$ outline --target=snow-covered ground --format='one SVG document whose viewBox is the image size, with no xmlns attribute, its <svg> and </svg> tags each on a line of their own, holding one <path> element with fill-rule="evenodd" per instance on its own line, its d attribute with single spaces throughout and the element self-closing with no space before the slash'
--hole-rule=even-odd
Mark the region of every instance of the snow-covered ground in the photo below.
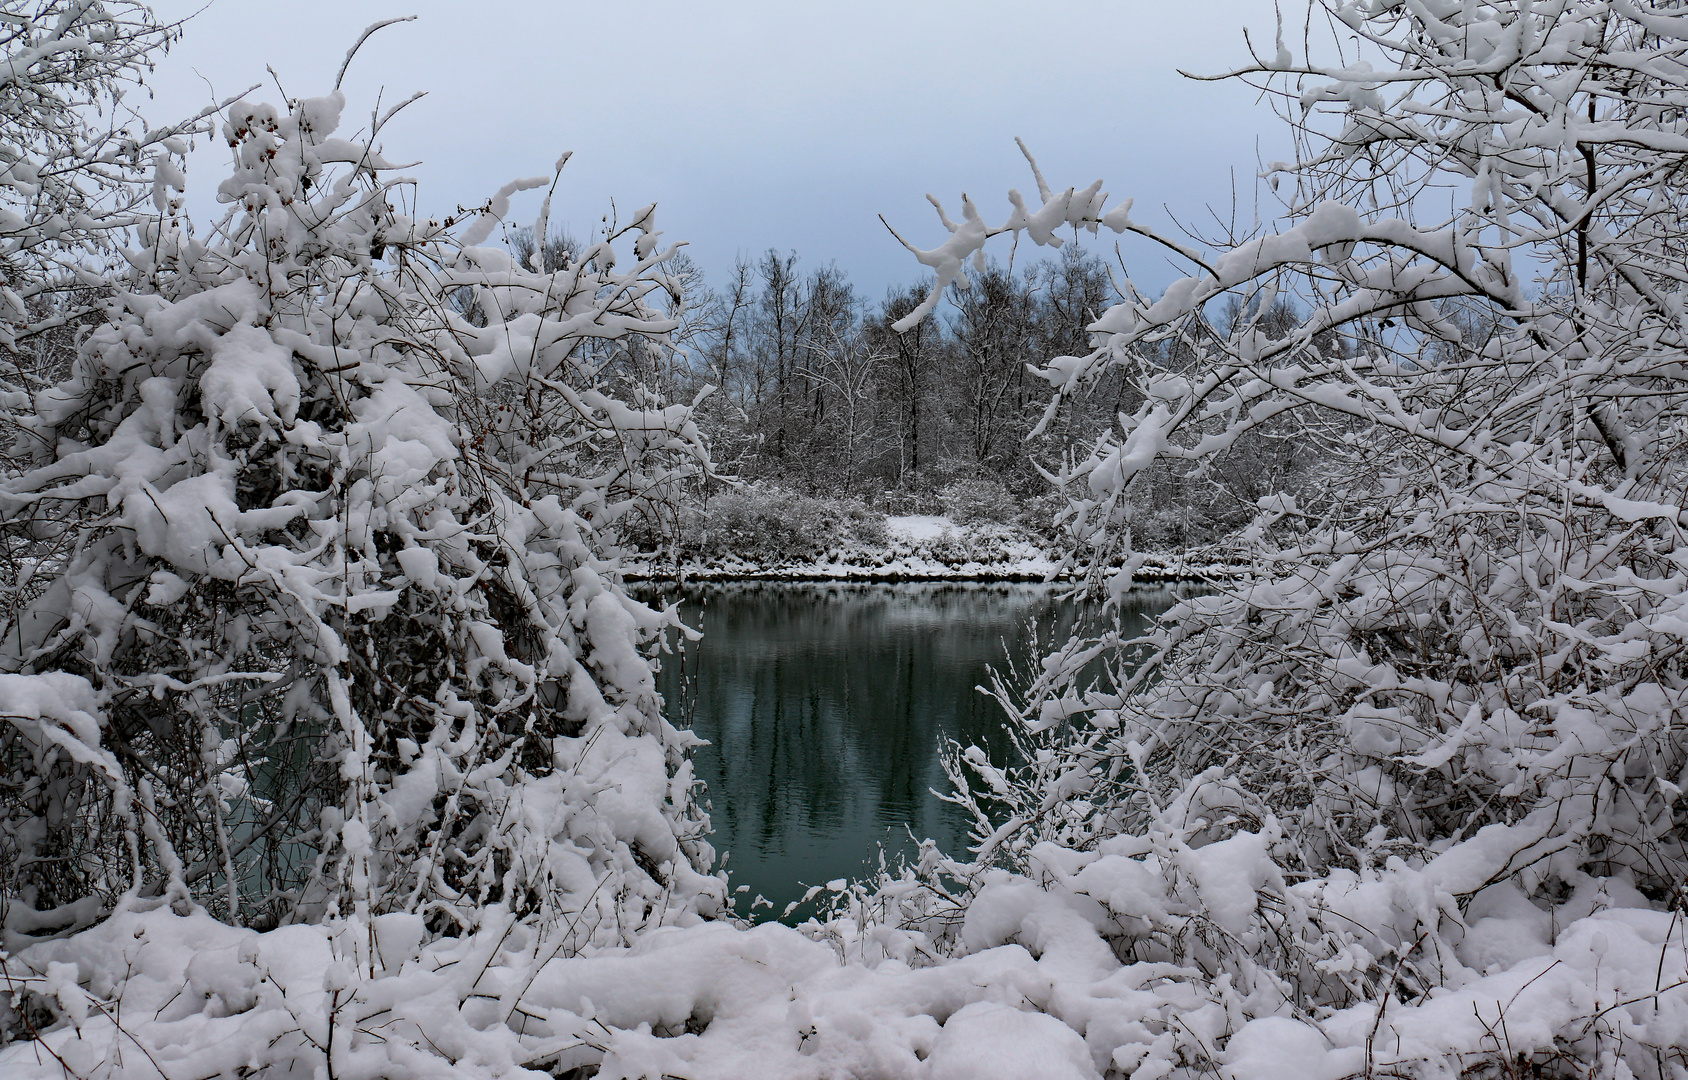
<svg viewBox="0 0 1688 1080">
<path fill-rule="evenodd" d="M 258 933 L 165 908 L 121 914 L 69 940 L 38 945 L 7 960 L 11 1032 L 45 1031 L 0 1049 L 0 1075 L 8 1079 L 237 1077 L 540 1077 L 598 1065 L 598 1080 L 876 1077 L 882 1080 L 1068 1080 L 1216 1076 L 1226 1080 L 1336 1080 L 1354 1076 L 1459 1075 L 1473 1061 L 1538 1062 L 1560 1056 L 1605 1062 L 1600 1076 L 1682 1078 L 1688 1036 L 1688 965 L 1682 921 L 1615 880 L 1587 880 L 1554 921 L 1507 882 L 1482 891 L 1462 915 L 1452 899 L 1472 861 L 1461 853 L 1422 866 L 1278 887 L 1265 835 L 1246 834 L 1168 857 L 1148 838 L 1119 837 L 1086 854 L 1041 845 L 1041 881 L 991 871 L 939 958 L 932 935 L 860 919 L 884 896 L 825 926 L 704 922 L 647 931 L 632 946 L 569 958 L 494 907 L 477 933 L 427 942 L 419 915 L 353 918 Z M 1264 968 L 1213 976 L 1214 953 L 1173 962 L 1155 944 L 1157 933 L 1183 923 L 1249 948 L 1286 912 L 1320 918 L 1349 942 L 1326 966 L 1333 979 L 1372 950 L 1416 935 L 1419 951 L 1443 951 L 1444 986 L 1357 1005 L 1305 1013 Z"/>
<path fill-rule="evenodd" d="M 947 532 L 953 533 L 957 527 L 955 522 L 949 517 L 940 515 L 904 515 L 902 516 L 888 516 L 885 523 L 888 535 L 898 540 L 914 542 L 935 540 Z"/>
</svg>

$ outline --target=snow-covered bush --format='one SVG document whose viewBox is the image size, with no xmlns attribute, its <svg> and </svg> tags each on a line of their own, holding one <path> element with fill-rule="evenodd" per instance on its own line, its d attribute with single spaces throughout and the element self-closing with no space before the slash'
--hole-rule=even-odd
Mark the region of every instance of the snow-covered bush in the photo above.
<svg viewBox="0 0 1688 1080">
<path fill-rule="evenodd" d="M 23 467 L 0 486 L 8 536 L 42 543 L 44 588 L 5 626 L 0 656 L 6 801 L 0 848 L 7 948 L 82 927 L 113 911 L 201 905 L 225 921 L 261 926 L 347 917 L 414 916 L 434 934 L 473 929 L 491 909 L 541 928 L 552 952 L 623 940 L 639 927 L 716 911 L 721 896 L 687 758 L 693 739 L 662 718 L 648 654 L 671 615 L 632 601 L 617 583 L 617 531 L 709 466 L 688 410 L 613 379 L 621 341 L 667 333 L 665 259 L 650 207 L 603 235 L 569 267 L 548 272 L 485 244 L 519 190 L 556 184 L 550 176 L 512 182 L 483 207 L 447 220 L 414 220 L 398 208 L 409 194 L 376 145 L 391 108 L 354 141 L 336 135 L 346 103 L 340 92 L 276 106 L 235 102 L 221 124 L 235 167 L 217 191 L 229 214 L 199 235 L 170 210 L 184 175 L 167 157 L 151 162 L 158 212 L 139 223 L 99 327 L 87 336 L 68 380 L 4 402 Z"/>
<path fill-rule="evenodd" d="M 958 524 L 967 525 L 979 522 L 1005 523 L 1014 520 L 1019 501 L 1001 482 L 989 479 L 972 478 L 955 480 L 945 485 L 937 495 L 945 514 Z"/>
<path fill-rule="evenodd" d="M 170 210 L 170 190 L 135 181 L 143 164 L 168 160 L 185 147 L 185 136 L 208 129 L 203 116 L 154 129 L 122 102 L 136 90 L 178 31 L 160 23 L 146 7 L 123 0 L 104 3 L 40 0 L 32 3 L 6 3 L 0 15 L 0 173 L 0 408 L 15 408 L 26 396 L 63 376 L 79 335 L 98 319 L 94 310 L 108 289 L 107 273 L 124 233 L 144 216 Z M 46 538 L 38 536 L 26 545 L 13 533 L 0 529 L 0 623 L 33 593 Z M 8 441 L 0 437 L 0 476 L 16 467 Z"/>
<path fill-rule="evenodd" d="M 148 216 L 171 211 L 168 183 L 173 166 L 165 163 L 160 187 L 133 183 L 134 173 L 148 163 L 168 162 L 185 149 L 184 134 L 203 129 L 202 117 L 154 129 L 122 102 L 126 92 L 138 86 L 180 29 L 159 23 L 149 9 L 131 0 L 7 2 L 0 25 L 0 47 L 7 61 L 0 68 L 0 352 L 15 361 L 33 351 L 40 337 L 71 318 L 62 301 L 71 293 L 104 287 L 104 260 L 115 254 L 124 233 Z"/>
<path fill-rule="evenodd" d="M 1093 187 L 1056 193 L 1037 177 L 1045 203 L 989 228 L 970 202 L 946 245 L 919 254 L 944 287 L 995 233 L 1018 230 L 1048 244 L 1061 224 L 1145 235 L 1192 263 L 1193 272 L 1154 301 L 1133 294 L 1093 324 L 1095 352 L 1051 359 L 1041 372 L 1056 391 L 1047 416 L 1109 372 L 1128 372 L 1145 404 L 1079 453 L 1063 475 L 1073 564 L 1103 597 L 1120 598 L 1139 564 L 1133 486 L 1157 460 L 1204 462 L 1266 424 L 1338 447 L 1317 513 L 1270 494 L 1242 539 L 1254 578 L 1178 606 L 1150 638 L 1075 640 L 1049 658 L 1029 696 L 1004 698 L 1021 727 L 1027 765 L 1004 771 L 970 750 L 953 759 L 961 800 L 979 815 L 970 920 L 1002 867 L 1107 908 L 1115 950 L 1185 964 L 1237 1002 L 1216 1040 L 1254 1016 L 1308 1017 L 1365 1003 L 1381 1024 L 1387 1001 L 1428 994 L 1549 949 L 1555 931 L 1600 905 L 1688 911 L 1688 667 L 1688 418 L 1681 374 L 1688 352 L 1682 237 L 1688 234 L 1688 14 L 1672 3 L 1317 4 L 1366 57 L 1324 65 L 1279 41 L 1274 54 L 1235 74 L 1281 96 L 1300 152 L 1265 175 L 1283 195 L 1287 226 L 1211 252 L 1152 233 Z M 1664 1019 L 1680 1000 L 1643 1008 L 1661 1026 L 1597 1046 L 1560 1027 L 1515 1052 L 1540 1068 L 1559 1060 L 1678 1076 L 1685 1063 Z M 1224 334 L 1206 321 L 1212 300 L 1240 295 L 1239 311 L 1275 311 L 1293 293 L 1301 314 L 1287 326 L 1242 317 Z M 1503 1045 L 1447 1033 L 1445 1050 L 1509 1059 Z M 1194 351 L 1191 371 L 1158 368 L 1169 341 Z M 1099 684 L 1082 674 L 1101 658 L 1112 670 Z"/>
<path fill-rule="evenodd" d="M 857 499 L 806 496 L 774 485 L 752 484 L 720 491 L 700 507 L 688 508 L 682 520 L 679 554 L 693 560 L 739 559 L 769 565 L 815 558 L 827 550 L 884 544 L 885 538 L 884 516 Z"/>
</svg>

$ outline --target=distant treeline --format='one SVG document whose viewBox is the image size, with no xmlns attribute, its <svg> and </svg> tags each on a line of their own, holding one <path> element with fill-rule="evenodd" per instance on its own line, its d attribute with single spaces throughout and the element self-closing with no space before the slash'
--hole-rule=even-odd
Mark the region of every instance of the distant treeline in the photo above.
<svg viewBox="0 0 1688 1080">
<path fill-rule="evenodd" d="M 1144 402 L 1144 385 L 1161 375 L 1192 371 L 1199 353 L 1240 331 L 1279 336 L 1299 321 L 1293 301 L 1283 299 L 1263 314 L 1232 303 L 1196 332 L 1146 347 L 1134 365 L 1113 366 L 1088 392 L 1068 397 L 1034 438 L 1052 396 L 1050 385 L 1032 371 L 1058 357 L 1088 355 L 1093 347 L 1088 327 L 1119 297 L 1108 263 L 1070 238 L 1055 256 L 1008 266 L 994 260 L 948 291 L 935 311 L 905 333 L 891 327 L 926 299 L 931 280 L 895 286 L 876 299 L 859 294 L 845 271 L 831 263 L 806 269 L 799 254 L 771 249 L 756 259 L 738 258 L 724 282 L 712 284 L 684 254 L 670 263 L 677 293 L 671 306 L 680 323 L 667 350 L 626 357 L 631 377 L 678 402 L 715 387 L 698 412 L 718 473 L 755 486 L 812 497 L 857 499 L 890 513 L 939 512 L 963 505 L 968 516 L 1048 530 L 1062 501 L 1049 477 L 1060 476 L 1063 462 Z M 1320 465 L 1338 450 L 1287 424 L 1259 428 L 1196 470 L 1161 464 L 1136 480 L 1133 528 L 1142 541 L 1162 548 L 1213 542 L 1251 519 L 1259 497 L 1290 487 L 1316 498 Z M 576 241 L 554 234 L 538 255 L 546 268 L 566 265 L 581 254 Z M 507 241 L 524 264 L 535 256 L 532 232 L 516 229 Z M 1352 354 L 1356 346 L 1334 335 L 1317 346 L 1325 353 Z M 692 496 L 704 505 L 721 487 L 710 482 Z"/>
<path fill-rule="evenodd" d="M 1142 374 L 1191 368 L 1196 342 L 1165 344 L 1135 373 L 1116 367 L 1090 392 L 1065 402 L 1039 435 L 1030 437 L 1050 402 L 1051 386 L 1032 371 L 1056 357 L 1088 354 L 1093 349 L 1087 328 L 1117 297 L 1106 262 L 1070 240 L 1054 258 L 972 272 L 966 289 L 952 286 L 935 312 L 906 333 L 891 328 L 925 299 L 930 281 L 894 287 L 877 299 L 859 295 L 844 271 L 832 264 L 805 269 L 798 254 L 770 250 L 755 260 L 739 259 L 724 282 L 712 288 L 692 263 L 680 265 L 682 325 L 664 372 L 640 371 L 676 400 L 686 400 L 707 384 L 717 388 L 699 412 L 719 471 L 736 478 L 812 496 L 855 497 L 894 513 L 936 511 L 961 503 L 975 516 L 1047 529 L 1060 502 L 1048 477 L 1060 474 L 1062 459 L 1143 402 Z M 1285 475 L 1308 472 L 1318 454 L 1266 434 L 1196 476 L 1161 467 L 1139 482 L 1138 533 L 1162 547 L 1207 542 L 1247 521 L 1259 496 L 1281 488 Z M 1259 320 L 1268 333 L 1277 321 L 1293 326 L 1294 312 L 1288 306 Z M 532 251 L 531 235 L 516 234 L 512 244 L 524 258 Z M 566 257 L 568 241 L 553 238 L 546 258 Z M 1226 334 L 1239 313 L 1230 309 L 1213 333 Z"/>
</svg>

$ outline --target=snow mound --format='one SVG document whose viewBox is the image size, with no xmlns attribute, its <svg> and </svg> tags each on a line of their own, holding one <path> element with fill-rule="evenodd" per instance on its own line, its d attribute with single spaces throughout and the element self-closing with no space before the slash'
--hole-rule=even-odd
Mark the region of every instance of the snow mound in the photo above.
<svg viewBox="0 0 1688 1080">
<path fill-rule="evenodd" d="M 1206 891 L 1234 912 L 1234 875 L 1195 874 L 1168 888 L 1167 866 L 1117 853 L 1047 852 L 1044 883 L 996 870 L 984 880 L 952 950 L 921 931 L 844 917 L 799 928 L 708 923 L 651 930 L 630 946 L 566 956 L 562 940 L 492 909 L 475 933 L 427 941 L 412 916 L 355 917 L 258 933 L 221 924 L 202 912 L 127 911 L 66 940 L 40 943 L 3 960 L 8 996 L 0 1071 L 9 1080 L 84 1078 L 143 1080 L 220 1075 L 534 1077 L 595 1065 L 602 1080 L 666 1076 L 719 1080 L 756 1076 L 1093 1080 L 1106 1076 L 1223 1076 L 1229 1080 L 1338 1080 L 1370 1070 L 1398 1075 L 1455 1074 L 1478 1060 L 1546 1061 L 1557 1056 L 1645 1065 L 1688 1044 L 1688 957 L 1681 918 L 1635 906 L 1593 911 L 1562 928 L 1545 954 L 1528 950 L 1481 973 L 1453 962 L 1445 985 L 1410 1001 L 1364 1002 L 1312 1015 L 1296 1007 L 1264 970 L 1215 976 L 1211 962 L 1156 955 L 1150 925 L 1193 927 Z M 1371 884 L 1399 903 L 1436 900 L 1425 871 L 1400 869 Z M 1251 833 L 1220 861 L 1264 864 L 1246 876 L 1271 877 Z M 1276 893 L 1276 904 L 1306 900 L 1338 883 L 1313 881 Z M 1533 923 L 1533 915 L 1502 899 L 1484 919 Z M 1446 916 L 1429 936 L 1456 941 L 1463 928 Z M 1244 939 L 1259 932 L 1259 916 L 1234 928 Z M 1611 882 L 1604 896 L 1642 902 Z M 1151 876 L 1107 871 L 1131 863 Z"/>
<path fill-rule="evenodd" d="M 948 532 L 953 533 L 959 528 L 950 517 L 939 515 L 902 515 L 900 516 L 888 516 L 885 523 L 887 533 L 896 538 L 911 541 L 933 540 Z"/>
</svg>

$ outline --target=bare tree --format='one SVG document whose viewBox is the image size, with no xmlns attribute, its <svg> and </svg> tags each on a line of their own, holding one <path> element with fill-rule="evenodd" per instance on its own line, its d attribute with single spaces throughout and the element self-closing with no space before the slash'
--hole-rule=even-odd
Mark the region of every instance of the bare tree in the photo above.
<svg viewBox="0 0 1688 1080">
<path fill-rule="evenodd" d="M 931 417 L 928 403 L 933 400 L 940 375 L 944 334 L 934 317 L 924 318 L 902 333 L 890 328 L 918 305 L 923 288 L 916 286 L 889 290 L 878 315 L 865 329 L 878 348 L 891 354 L 885 369 L 893 373 L 884 397 L 897 402 L 898 452 L 893 482 L 900 488 L 920 487 L 924 468 L 930 465 L 931 449 L 923 459 L 922 445 L 930 447 L 930 440 L 922 442 Z"/>
<path fill-rule="evenodd" d="M 1026 368 L 1039 355 L 1037 334 L 1038 304 L 1034 292 L 1036 286 L 1023 275 L 1016 275 L 994 264 L 972 276 L 970 287 L 952 286 L 948 297 L 957 314 L 951 326 L 959 362 L 966 375 L 956 381 L 956 410 L 974 465 L 996 465 L 1006 454 L 1020 454 L 1019 440 L 1031 427 L 1031 418 L 1024 416 Z"/>
<path fill-rule="evenodd" d="M 889 360 L 889 354 L 874 347 L 869 336 L 857 325 L 832 321 L 808 341 L 810 364 L 799 372 L 815 389 L 817 404 L 825 393 L 833 403 L 830 415 L 817 410 L 811 436 L 816 451 L 813 460 L 826 453 L 829 478 L 842 493 L 856 491 L 865 450 L 878 444 L 882 426 L 875 392 L 881 367 Z"/>
</svg>

